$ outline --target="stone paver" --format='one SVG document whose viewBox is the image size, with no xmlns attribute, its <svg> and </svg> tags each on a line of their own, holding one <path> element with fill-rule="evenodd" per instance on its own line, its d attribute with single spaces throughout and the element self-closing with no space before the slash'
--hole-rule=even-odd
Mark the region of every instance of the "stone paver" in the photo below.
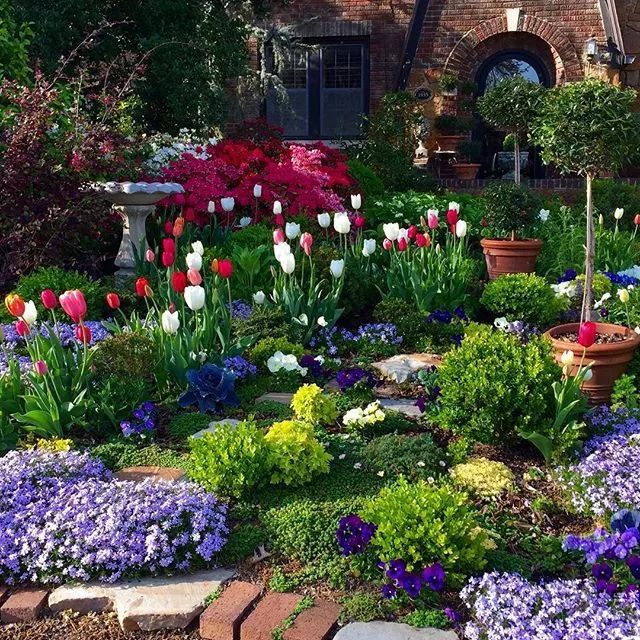
<svg viewBox="0 0 640 640">
<path fill-rule="evenodd" d="M 34 588 L 21 590 L 14 593 L 10 596 L 0 609 L 0 619 L 4 624 L 13 623 L 28 622 L 37 620 L 44 609 L 47 601 L 48 590 Z"/>
<path fill-rule="evenodd" d="M 295 608 L 302 598 L 296 595 L 288 593 L 269 593 L 264 599 L 260 601 L 256 607 L 241 626 L 240 640 L 271 640 L 272 632 L 276 629 L 294 612 Z"/>
<path fill-rule="evenodd" d="M 185 473 L 182 469 L 165 467 L 151 466 L 140 466 L 138 467 L 131 467 L 125 468 L 115 473 L 114 477 L 119 480 L 125 480 L 138 482 L 149 479 L 156 481 L 177 481 L 181 480 L 185 477 Z"/>
<path fill-rule="evenodd" d="M 229 424 L 234 427 L 238 425 L 240 421 L 235 419 L 227 418 L 229 419 L 225 419 L 211 422 L 208 427 L 197 432 L 191 438 L 201 438 L 204 434 L 209 433 L 214 433 L 218 426 L 225 424 Z"/>
<path fill-rule="evenodd" d="M 334 640 L 458 640 L 458 635 L 453 631 L 447 631 L 431 628 L 418 629 L 405 624 L 376 621 L 378 622 L 360 623 L 355 623 L 349 624 L 341 629 L 336 635 Z"/>
<path fill-rule="evenodd" d="M 292 393 L 278 392 L 270 392 L 264 394 L 257 399 L 256 402 L 257 403 L 266 401 L 277 402 L 281 404 L 290 405 L 293 395 Z"/>
<path fill-rule="evenodd" d="M 219 598 L 214 601 L 205 611 L 200 618 L 200 636 L 206 640 L 240 640 L 240 626 L 251 610 L 253 606 L 260 597 L 263 589 L 260 585 L 239 581 L 235 581 L 228 586 Z"/>
<path fill-rule="evenodd" d="M 405 382 L 411 374 L 424 368 L 431 366 L 438 366 L 441 362 L 441 356 L 434 354 L 400 354 L 371 364 L 384 377 L 399 383 Z"/>
<path fill-rule="evenodd" d="M 216 569 L 182 576 L 147 578 L 139 581 L 127 581 L 111 585 L 91 583 L 58 587 L 50 596 L 49 607 L 55 611 L 69 610 L 83 613 L 115 610 L 122 629 L 129 631 L 137 630 L 150 631 L 162 629 L 182 629 L 189 625 L 204 609 L 204 602 L 207 596 L 232 577 L 234 572 L 227 569 Z"/>
<path fill-rule="evenodd" d="M 283 640 L 328 640 L 336 624 L 342 608 L 339 604 L 324 600 L 317 600 L 312 607 L 303 611 L 295 620 L 292 626 L 286 630 L 283 635 Z"/>
<path fill-rule="evenodd" d="M 419 408 L 415 404 L 417 398 L 385 399 L 380 399 L 380 405 L 385 409 L 393 410 L 402 413 L 408 417 L 415 418 L 420 417 L 422 414 Z"/>
</svg>

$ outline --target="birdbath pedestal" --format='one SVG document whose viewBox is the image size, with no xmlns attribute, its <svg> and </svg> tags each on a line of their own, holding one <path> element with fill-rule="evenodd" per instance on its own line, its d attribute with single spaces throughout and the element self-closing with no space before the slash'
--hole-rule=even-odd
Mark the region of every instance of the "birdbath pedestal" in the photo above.
<svg viewBox="0 0 640 640">
<path fill-rule="evenodd" d="M 111 203 L 123 220 L 123 230 L 121 243 L 115 261 L 117 267 L 116 278 L 119 283 L 135 275 L 135 255 L 140 256 L 147 247 L 146 229 L 145 225 L 147 217 L 154 212 L 156 203 L 171 195 L 184 192 L 183 187 L 177 183 L 117 182 L 108 182 L 104 183 L 96 183 L 94 187 L 104 199 Z"/>
</svg>

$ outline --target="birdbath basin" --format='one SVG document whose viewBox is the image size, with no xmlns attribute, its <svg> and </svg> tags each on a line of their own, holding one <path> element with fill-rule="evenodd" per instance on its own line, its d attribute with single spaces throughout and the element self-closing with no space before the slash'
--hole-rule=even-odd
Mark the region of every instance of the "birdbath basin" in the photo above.
<svg viewBox="0 0 640 640">
<path fill-rule="evenodd" d="M 123 281 L 135 274 L 135 254 L 140 255 L 147 248 L 146 229 L 145 225 L 147 217 L 154 212 L 156 203 L 171 195 L 184 192 L 183 187 L 178 183 L 142 182 L 107 182 L 103 183 L 95 183 L 93 187 L 103 199 L 111 203 L 123 220 L 123 230 L 122 239 L 115 263 L 118 268 L 116 275 L 117 279 Z"/>
</svg>

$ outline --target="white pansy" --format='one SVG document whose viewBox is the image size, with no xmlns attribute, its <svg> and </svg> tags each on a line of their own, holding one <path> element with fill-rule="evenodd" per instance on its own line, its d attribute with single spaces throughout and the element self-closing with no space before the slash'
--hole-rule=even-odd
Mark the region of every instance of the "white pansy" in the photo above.
<svg viewBox="0 0 640 640">
<path fill-rule="evenodd" d="M 398 238 L 400 231 L 400 227 L 398 223 L 387 223 L 383 225 L 383 231 L 386 238 L 393 242 Z"/>
<path fill-rule="evenodd" d="M 320 316 L 317 320 L 317 324 L 322 327 L 326 327 L 328 324 L 324 316 Z"/>
<path fill-rule="evenodd" d="M 334 278 L 339 278 L 342 276 L 344 269 L 344 259 L 340 259 L 338 260 L 332 260 L 330 264 L 330 272 Z"/>
<path fill-rule="evenodd" d="M 551 285 L 552 290 L 555 292 L 556 297 L 564 296 L 570 299 L 574 298 L 577 293 L 577 283 L 574 281 L 566 281 L 561 283 Z"/>
<path fill-rule="evenodd" d="M 362 427 L 384 421 L 386 415 L 380 406 L 380 401 L 375 401 L 366 406 L 364 409 L 360 408 L 355 408 L 348 411 L 343 416 L 342 421 L 345 426 Z"/>
<path fill-rule="evenodd" d="M 169 310 L 165 310 L 162 314 L 161 319 L 161 325 L 164 332 L 170 335 L 176 334 L 180 326 L 180 323 L 178 311 L 170 312 Z"/>
<path fill-rule="evenodd" d="M 267 361 L 267 367 L 271 373 L 276 373 L 282 370 L 289 371 L 297 371 L 303 376 L 307 374 L 307 369 L 299 366 L 296 356 L 293 354 L 285 354 L 281 351 L 276 351 Z"/>
<path fill-rule="evenodd" d="M 499 317 L 494 320 L 494 325 L 497 329 L 501 330 L 505 330 L 509 325 L 509 323 L 506 318 L 507 317 Z"/>
<path fill-rule="evenodd" d="M 188 253 L 186 257 L 186 264 L 188 269 L 192 269 L 196 271 L 200 271 L 202 267 L 202 254 L 195 252 Z"/>
<path fill-rule="evenodd" d="M 541 209 L 538 215 L 539 220 L 543 222 L 543 223 L 547 222 L 550 216 L 550 211 L 545 209 Z"/>
<path fill-rule="evenodd" d="M 599 300 L 595 302 L 594 307 L 594 309 L 597 309 L 601 307 L 605 302 L 611 298 L 611 293 L 607 292 L 606 292 Z"/>
</svg>

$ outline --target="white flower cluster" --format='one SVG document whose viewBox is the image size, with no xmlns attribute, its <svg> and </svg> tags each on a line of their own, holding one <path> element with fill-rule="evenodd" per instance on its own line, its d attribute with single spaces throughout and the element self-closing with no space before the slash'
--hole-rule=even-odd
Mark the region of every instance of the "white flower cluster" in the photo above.
<svg viewBox="0 0 640 640">
<path fill-rule="evenodd" d="M 355 408 L 347 411 L 343 417 L 343 424 L 346 426 L 353 426 L 362 427 L 384 421 L 385 417 L 385 413 L 380 407 L 380 401 L 376 401 L 371 403 L 364 408 Z"/>
<path fill-rule="evenodd" d="M 205 160 L 209 157 L 206 151 L 207 146 L 218 144 L 214 137 L 207 140 L 199 140 L 196 135 L 196 131 L 191 129 L 184 128 L 179 131 L 178 135 L 174 137 L 168 134 L 158 134 L 152 137 L 147 141 L 150 148 L 150 157 L 144 162 L 145 168 L 154 174 L 158 173 L 173 160 L 177 159 L 186 153 L 190 154 L 197 158 Z"/>
<path fill-rule="evenodd" d="M 302 377 L 306 376 L 307 372 L 306 368 L 300 366 L 296 357 L 294 354 L 285 354 L 281 351 L 277 351 L 267 361 L 267 367 L 271 373 L 276 373 L 282 370 L 287 371 L 298 371 Z"/>
<path fill-rule="evenodd" d="M 555 293 L 556 297 L 560 297 L 564 296 L 570 299 L 575 298 L 577 291 L 577 284 L 575 280 L 573 281 L 568 281 L 562 282 L 558 284 L 552 284 L 551 287 Z"/>
</svg>

